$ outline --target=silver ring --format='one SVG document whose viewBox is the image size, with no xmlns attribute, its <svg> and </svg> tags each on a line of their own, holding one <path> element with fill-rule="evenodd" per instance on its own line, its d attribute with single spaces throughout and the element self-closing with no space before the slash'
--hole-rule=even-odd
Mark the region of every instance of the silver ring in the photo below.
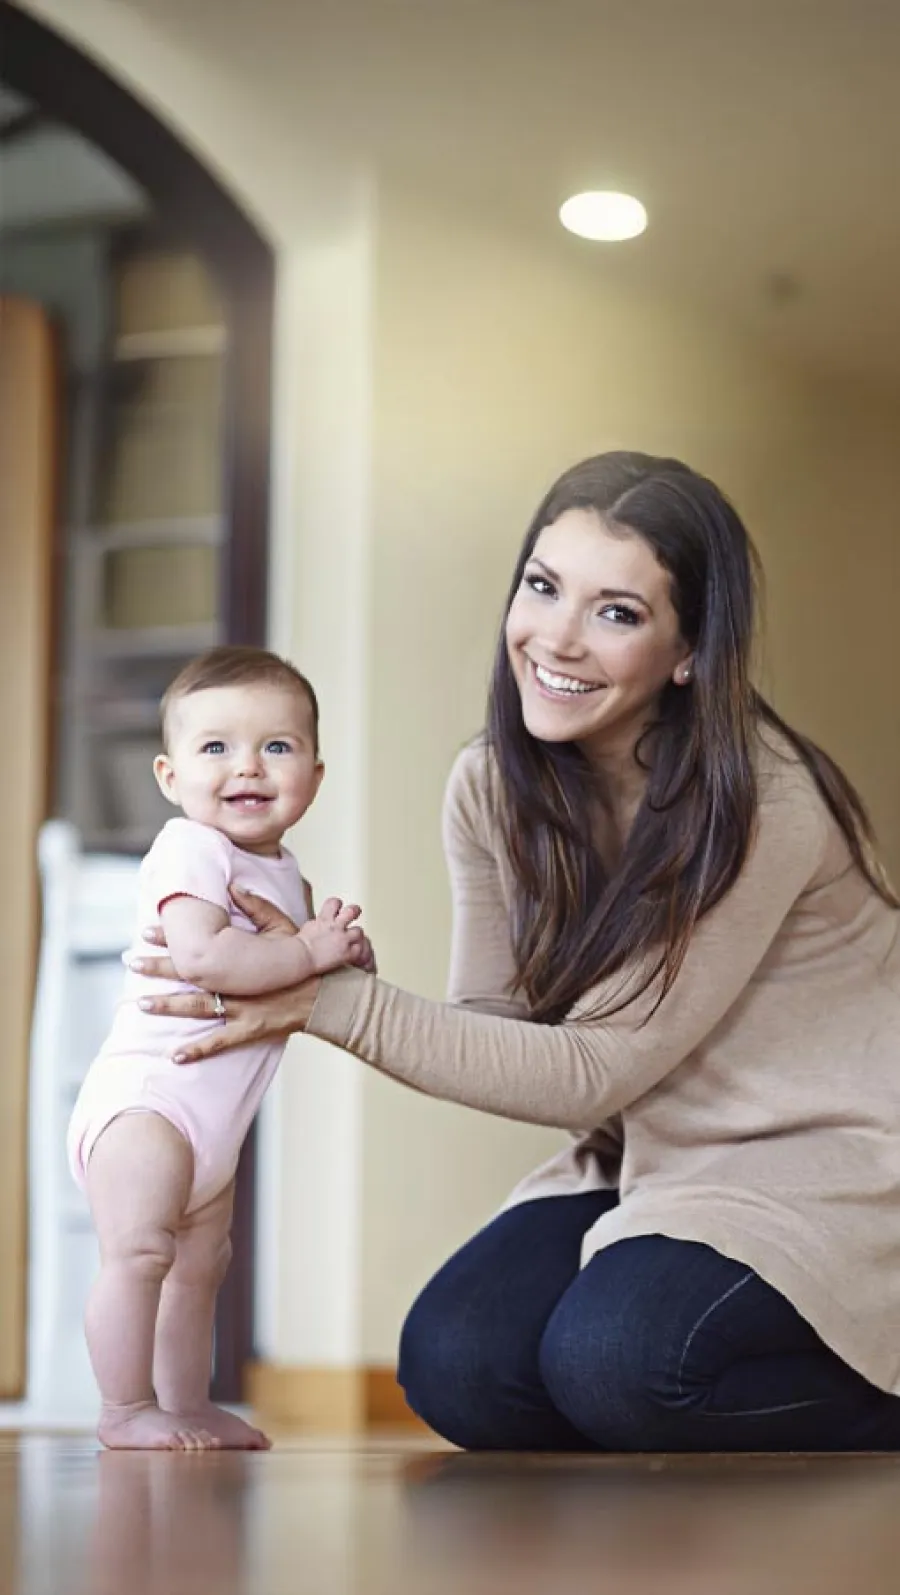
<svg viewBox="0 0 900 1595">
<path fill-rule="evenodd" d="M 213 1011 L 216 1018 L 222 1020 L 226 1019 L 226 1012 L 225 1003 L 220 993 L 213 993 Z"/>
</svg>

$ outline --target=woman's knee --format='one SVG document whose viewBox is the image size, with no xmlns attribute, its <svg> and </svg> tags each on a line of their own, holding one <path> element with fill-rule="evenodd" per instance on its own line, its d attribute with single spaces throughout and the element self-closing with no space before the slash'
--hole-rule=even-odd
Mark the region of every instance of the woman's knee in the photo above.
<svg viewBox="0 0 900 1595">
<path fill-rule="evenodd" d="M 657 1237 L 623 1242 L 593 1260 L 565 1294 L 548 1324 L 540 1345 L 540 1374 L 552 1402 L 571 1424 L 603 1449 L 632 1450 L 674 1448 L 686 1414 L 704 1393 L 684 1383 L 684 1343 L 676 1285 L 663 1279 L 673 1245 Z"/>
<path fill-rule="evenodd" d="M 583 1231 L 611 1199 L 607 1193 L 592 1193 L 590 1202 L 583 1198 L 551 1199 L 524 1204 L 500 1215 L 449 1259 L 412 1306 L 401 1335 L 399 1379 L 412 1408 L 442 1435 L 465 1447 L 513 1448 L 558 1445 L 566 1426 L 557 1421 L 538 1377 L 538 1347 L 549 1313 L 576 1272 Z"/>
<path fill-rule="evenodd" d="M 502 1383 L 501 1349 L 479 1316 L 464 1302 L 447 1298 L 437 1282 L 425 1289 L 411 1309 L 401 1331 L 398 1378 L 410 1406 L 431 1428 L 456 1444 L 469 1448 L 485 1443 L 498 1405 L 498 1390 Z"/>
<path fill-rule="evenodd" d="M 561 1300 L 541 1340 L 540 1371 L 552 1402 L 576 1428 L 604 1447 L 629 1450 L 680 1449 L 685 1437 L 694 1436 L 714 1405 L 723 1375 L 764 1351 L 807 1352 L 816 1348 L 815 1338 L 790 1307 L 748 1269 L 701 1244 L 654 1235 L 624 1240 L 595 1256 Z"/>
<path fill-rule="evenodd" d="M 538 1389 L 537 1348 L 519 1342 L 513 1322 L 479 1310 L 471 1298 L 467 1299 L 442 1289 L 440 1275 L 421 1294 L 409 1312 L 401 1333 L 398 1378 L 411 1408 L 441 1436 L 466 1449 L 516 1448 L 522 1417 L 522 1392 Z"/>
<path fill-rule="evenodd" d="M 616 1331 L 619 1326 L 569 1311 L 564 1303 L 549 1323 L 540 1347 L 540 1370 L 542 1381 L 555 1408 L 573 1427 L 603 1450 L 654 1450 L 665 1446 L 672 1430 L 671 1417 L 678 1404 L 671 1399 L 674 1386 L 671 1367 L 647 1354 L 645 1337 L 637 1336 L 633 1342 Z"/>
</svg>

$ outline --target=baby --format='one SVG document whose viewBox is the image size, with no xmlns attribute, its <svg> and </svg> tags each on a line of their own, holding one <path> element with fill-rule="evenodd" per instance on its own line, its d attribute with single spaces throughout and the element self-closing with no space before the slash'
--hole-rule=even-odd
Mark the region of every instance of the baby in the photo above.
<svg viewBox="0 0 900 1595">
<path fill-rule="evenodd" d="M 101 1268 L 86 1310 L 86 1336 L 102 1399 L 99 1438 L 108 1448 L 264 1448 L 266 1437 L 208 1400 L 216 1294 L 229 1262 L 234 1176 L 240 1148 L 280 1060 L 284 1044 L 248 1046 L 226 1053 L 212 1064 L 176 1065 L 171 1058 L 203 1022 L 144 1016 L 140 997 L 192 986 L 242 996 L 278 990 L 348 963 L 371 965 L 371 948 L 355 921 L 360 911 L 331 898 L 315 919 L 297 862 L 281 845 L 283 835 L 310 808 L 324 774 L 318 745 L 318 707 L 312 687 L 292 666 L 262 649 L 217 648 L 185 667 L 162 699 L 164 752 L 154 762 L 161 791 L 185 816 L 168 821 L 140 866 L 139 926 L 162 926 L 180 982 L 152 982 L 131 973 L 111 1031 L 82 1084 L 69 1129 L 69 1159 L 76 1181 L 85 1186 L 100 1244 Z M 257 935 L 230 896 L 232 886 L 268 898 L 299 926 L 296 936 Z M 155 949 L 137 939 L 124 962 Z"/>
</svg>

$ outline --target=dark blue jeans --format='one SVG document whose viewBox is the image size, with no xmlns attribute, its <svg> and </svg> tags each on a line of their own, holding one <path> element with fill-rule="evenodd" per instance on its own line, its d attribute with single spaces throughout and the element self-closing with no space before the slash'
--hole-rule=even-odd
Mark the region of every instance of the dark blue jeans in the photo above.
<svg viewBox="0 0 900 1595">
<path fill-rule="evenodd" d="M 612 1452 L 900 1451 L 900 1399 L 881 1393 L 830 1351 L 790 1303 L 752 1271 L 702 1244 L 652 1236 L 620 1241 L 579 1269 L 581 1240 L 588 1227 L 617 1201 L 608 1192 L 533 1200 L 499 1216 L 449 1260 L 413 1304 L 401 1336 L 399 1379 L 410 1405 L 435 1431 L 462 1448 L 498 1450 L 596 1450 Z"/>
</svg>

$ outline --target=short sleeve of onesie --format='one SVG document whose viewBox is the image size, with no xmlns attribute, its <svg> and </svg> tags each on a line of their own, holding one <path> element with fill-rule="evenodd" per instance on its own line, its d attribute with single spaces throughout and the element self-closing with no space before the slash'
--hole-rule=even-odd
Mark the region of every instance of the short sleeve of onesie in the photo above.
<svg viewBox="0 0 900 1595">
<path fill-rule="evenodd" d="M 229 896 L 229 886 L 232 876 L 231 856 L 225 839 L 214 828 L 186 819 L 173 819 L 167 823 L 153 844 L 144 862 L 144 886 L 153 909 L 157 913 L 166 901 L 176 896 L 189 896 L 208 902 L 229 912 L 233 906 Z"/>
</svg>

